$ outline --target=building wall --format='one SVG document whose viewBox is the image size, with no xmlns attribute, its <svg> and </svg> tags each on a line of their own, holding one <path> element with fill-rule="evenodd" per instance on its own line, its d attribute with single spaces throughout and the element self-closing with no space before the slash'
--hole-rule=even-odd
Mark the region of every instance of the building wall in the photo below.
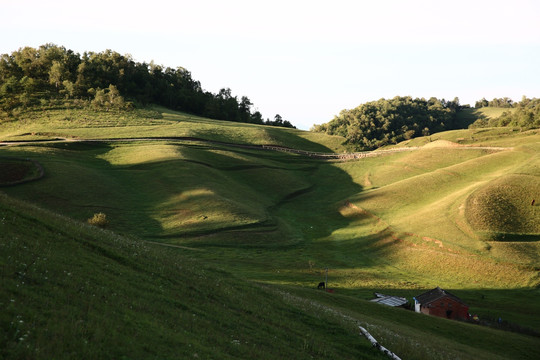
<svg viewBox="0 0 540 360">
<path fill-rule="evenodd" d="M 422 304 L 420 310 L 421 312 L 426 314 L 445 318 L 456 319 L 466 319 L 468 316 L 468 307 L 448 297 L 444 297 L 442 298 L 427 304 Z"/>
</svg>

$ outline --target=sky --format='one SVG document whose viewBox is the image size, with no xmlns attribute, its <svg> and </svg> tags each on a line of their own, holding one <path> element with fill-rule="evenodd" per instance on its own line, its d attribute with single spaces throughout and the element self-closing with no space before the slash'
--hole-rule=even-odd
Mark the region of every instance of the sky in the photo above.
<svg viewBox="0 0 540 360">
<path fill-rule="evenodd" d="M 329 1 L 305 0 L 191 0 L 113 1 L 95 0 L 87 2 L 68 0 L 0 0 L 0 54 L 10 53 L 24 46 L 38 47 L 46 43 L 53 43 L 81 53 L 88 51 L 99 52 L 109 49 L 132 56 L 138 62 L 153 62 L 172 68 L 185 67 L 205 90 L 216 93 L 222 88 L 230 88 L 236 97 L 247 96 L 266 119 L 279 114 L 298 128 L 308 130 L 315 124 L 327 123 L 342 110 L 354 108 L 365 102 L 397 96 L 428 97 L 451 100 L 458 96 L 461 104 L 472 104 L 482 98 L 509 97 L 518 102 L 523 96 L 540 98 L 540 0 L 455 0 L 451 1 L 421 0 L 335 0 Z"/>
</svg>

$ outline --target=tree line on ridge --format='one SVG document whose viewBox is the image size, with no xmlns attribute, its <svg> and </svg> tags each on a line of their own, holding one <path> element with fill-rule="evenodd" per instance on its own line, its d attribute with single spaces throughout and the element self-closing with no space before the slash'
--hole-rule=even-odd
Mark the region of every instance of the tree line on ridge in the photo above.
<svg viewBox="0 0 540 360">
<path fill-rule="evenodd" d="M 396 144 L 402 141 L 421 136 L 428 136 L 434 133 L 449 130 L 469 127 L 485 127 L 514 126 L 528 129 L 540 127 L 540 99 L 523 97 L 522 101 L 515 103 L 508 98 L 497 98 L 490 101 L 483 99 L 476 102 L 475 108 L 490 107 L 500 107 L 509 108 L 501 116 L 491 119 L 479 113 L 472 113 L 477 119 L 472 124 L 464 123 L 458 114 L 466 109 L 473 111 L 469 105 L 461 105 L 457 97 L 450 101 L 433 97 L 429 99 L 397 96 L 391 99 L 382 99 L 362 104 L 355 108 L 343 110 L 329 122 L 319 125 L 314 125 L 311 130 L 328 134 L 344 136 L 346 145 L 355 150 L 373 150 L 382 146 Z"/>
<path fill-rule="evenodd" d="M 216 94 L 203 90 L 200 82 L 193 79 L 190 72 L 181 66 L 175 69 L 150 62 L 137 62 L 129 55 L 122 55 L 109 49 L 100 53 L 86 52 L 81 55 L 63 47 L 52 44 L 45 44 L 38 48 L 26 47 L 0 57 L 0 110 L 9 115 L 13 114 L 13 110 L 48 104 L 60 100 L 89 105 L 95 108 L 113 108 L 129 109 L 134 106 L 142 106 L 154 104 L 214 119 L 295 128 L 290 122 L 277 115 L 271 120 L 264 120 L 262 114 L 257 110 L 253 110 L 253 104 L 247 96 L 233 96 L 230 88 L 223 88 Z"/>
</svg>

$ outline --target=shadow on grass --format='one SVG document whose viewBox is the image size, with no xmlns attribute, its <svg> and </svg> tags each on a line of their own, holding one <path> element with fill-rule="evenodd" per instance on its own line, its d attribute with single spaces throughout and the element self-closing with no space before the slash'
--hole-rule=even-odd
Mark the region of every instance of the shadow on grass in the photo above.
<svg viewBox="0 0 540 360">
<path fill-rule="evenodd" d="M 159 229 L 160 224 L 139 210 L 139 202 L 132 196 L 140 190 L 132 188 L 134 184 L 131 177 L 99 157 L 113 149 L 110 144 L 95 142 L 90 143 L 78 142 L 70 143 L 43 144 L 32 146 L 14 147 L 9 149 L 9 154 L 20 157 L 30 158 L 40 162 L 45 169 L 46 174 L 42 181 L 22 184 L 2 189 L 9 195 L 35 204 L 46 209 L 66 215 L 76 220 L 84 222 L 94 214 L 98 212 L 104 212 L 110 220 L 110 229 L 128 234 L 140 234 L 144 228 L 153 229 Z M 143 228 L 138 226 L 144 224 Z"/>
<path fill-rule="evenodd" d="M 125 165 L 114 165 L 104 159 L 106 154 L 121 144 L 108 143 L 104 141 L 29 145 L 9 149 L 10 154 L 38 159 L 48 171 L 48 175 L 42 183 L 17 186 L 7 192 L 12 195 L 84 221 L 97 212 L 104 212 L 110 220 L 110 229 L 143 237 L 160 237 L 172 241 L 188 237 L 211 235 L 224 231 L 229 234 L 237 232 L 244 234 L 253 232 L 257 238 L 260 232 L 265 232 L 267 241 L 289 243 L 290 237 L 286 230 L 287 219 L 277 219 L 272 209 L 283 202 L 290 202 L 313 190 L 313 179 L 305 180 L 322 162 L 304 158 L 298 155 L 229 147 L 225 145 L 193 145 L 172 143 L 177 147 L 188 151 L 184 156 L 174 159 L 150 161 Z M 259 217 L 244 222 L 226 218 L 222 221 L 210 218 L 204 209 L 193 209 L 208 201 L 209 197 L 220 199 L 220 205 L 233 204 L 233 217 Z M 172 201 L 176 196 L 178 216 L 176 231 L 166 230 L 157 216 L 165 204 Z M 312 150 L 323 151 L 328 149 L 293 134 L 274 129 L 267 129 L 270 133 L 274 132 L 291 137 L 297 146 L 306 146 Z M 192 198 L 189 207 L 184 208 L 183 193 L 198 188 L 207 189 L 211 196 L 196 196 Z M 350 177 L 343 171 L 335 170 L 331 179 L 346 187 L 352 184 Z M 200 211 L 187 227 L 183 223 L 182 214 Z M 231 211 L 226 208 L 213 208 L 214 213 Z M 280 176 L 288 177 L 287 181 L 281 182 Z M 250 243 L 249 236 L 240 236 Z M 275 230 L 275 234 L 268 236 L 270 230 Z"/>
<path fill-rule="evenodd" d="M 463 109 L 458 112 L 456 118 L 454 125 L 454 129 L 466 129 L 472 124 L 476 121 L 479 120 L 487 123 L 488 119 L 489 120 L 487 116 L 477 109 L 473 108 Z"/>
</svg>

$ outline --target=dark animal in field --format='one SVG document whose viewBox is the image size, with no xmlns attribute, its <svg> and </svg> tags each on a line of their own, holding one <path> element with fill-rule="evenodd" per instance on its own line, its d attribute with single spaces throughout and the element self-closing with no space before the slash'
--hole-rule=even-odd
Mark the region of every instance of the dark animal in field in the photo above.
<svg viewBox="0 0 540 360">
<path fill-rule="evenodd" d="M 533 199 L 531 205 L 532 206 L 536 205 L 535 204 L 535 199 Z"/>
<path fill-rule="evenodd" d="M 317 288 L 319 289 L 323 288 L 321 289 L 325 289 L 325 282 L 321 282 L 319 283 Z"/>
</svg>

